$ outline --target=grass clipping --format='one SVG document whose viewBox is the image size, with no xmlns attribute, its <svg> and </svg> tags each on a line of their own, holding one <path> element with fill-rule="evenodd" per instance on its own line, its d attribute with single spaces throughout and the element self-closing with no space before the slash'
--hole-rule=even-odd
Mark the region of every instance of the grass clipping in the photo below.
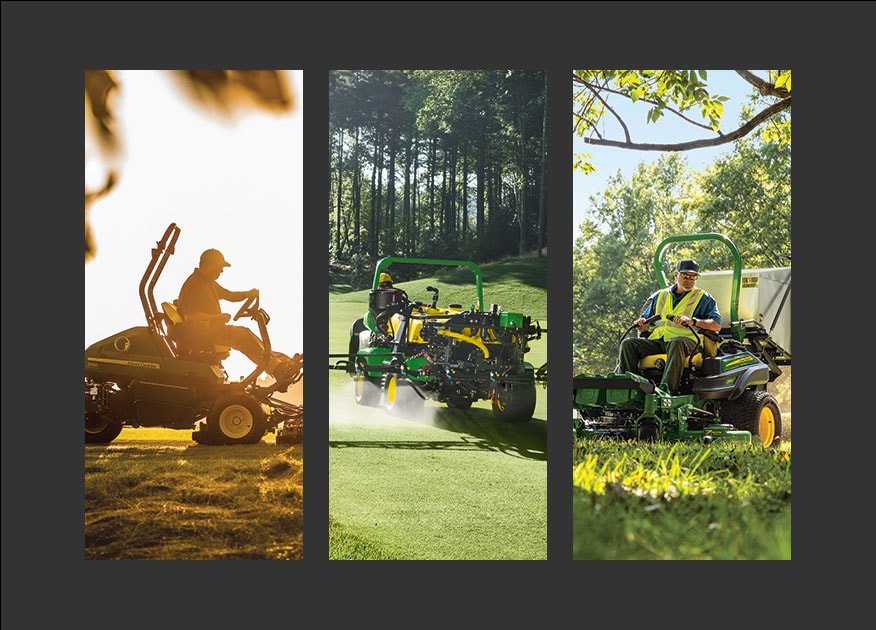
<svg viewBox="0 0 876 630">
<path fill-rule="evenodd" d="M 300 444 L 287 449 L 263 443 L 258 445 L 238 446 L 143 447 L 137 446 L 86 449 L 85 514 L 85 559 L 260 559 L 290 560 L 303 558 L 303 458 Z"/>
</svg>

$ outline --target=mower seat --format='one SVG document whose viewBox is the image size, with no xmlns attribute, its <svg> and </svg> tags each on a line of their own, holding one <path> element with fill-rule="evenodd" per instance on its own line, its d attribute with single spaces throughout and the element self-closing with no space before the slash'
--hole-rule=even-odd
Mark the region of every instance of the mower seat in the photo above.
<svg viewBox="0 0 876 630">
<path fill-rule="evenodd" d="M 698 370 L 702 368 L 703 360 L 704 357 L 716 357 L 719 351 L 719 343 L 722 339 L 717 334 L 711 331 L 704 331 L 701 338 L 702 344 L 702 351 L 695 353 L 692 358 L 692 363 L 690 358 L 685 363 L 685 367 L 692 365 Z M 660 354 L 649 355 L 640 359 L 637 365 L 638 369 L 644 374 L 648 371 L 656 370 L 661 371 L 665 367 L 667 359 L 667 355 L 664 353 Z"/>
<path fill-rule="evenodd" d="M 639 370 L 662 369 L 666 366 L 667 356 L 664 352 L 663 354 L 648 355 L 639 360 L 637 366 Z M 692 356 L 693 365 L 698 369 L 702 367 L 703 356 L 701 352 L 699 352 Z M 686 361 L 685 365 L 689 365 L 690 363 Z"/>
<path fill-rule="evenodd" d="M 161 302 L 162 310 L 166 318 L 168 337 L 174 343 L 178 357 L 194 360 L 213 362 L 220 362 L 230 356 L 230 346 L 216 344 L 204 345 L 198 324 L 184 321 L 178 310 L 176 304 L 168 302 Z"/>
</svg>

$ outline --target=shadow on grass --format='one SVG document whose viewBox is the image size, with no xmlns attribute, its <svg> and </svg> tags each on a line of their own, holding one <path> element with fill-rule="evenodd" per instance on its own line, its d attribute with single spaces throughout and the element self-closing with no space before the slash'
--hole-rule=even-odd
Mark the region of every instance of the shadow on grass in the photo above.
<svg viewBox="0 0 876 630">
<path fill-rule="evenodd" d="M 410 419 L 412 423 L 428 424 L 437 428 L 460 434 L 460 440 L 329 440 L 330 448 L 374 448 L 424 450 L 492 451 L 518 457 L 540 461 L 546 461 L 546 423 L 539 420 L 533 420 L 527 423 L 512 423 L 497 421 L 490 410 L 480 409 L 458 410 L 441 408 L 435 410 L 434 416 L 430 416 L 428 420 Z"/>
</svg>

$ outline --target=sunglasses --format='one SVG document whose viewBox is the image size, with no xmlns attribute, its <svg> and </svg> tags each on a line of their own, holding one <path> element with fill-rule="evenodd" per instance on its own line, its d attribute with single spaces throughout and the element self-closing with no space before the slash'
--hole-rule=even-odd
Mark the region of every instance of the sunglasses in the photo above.
<svg viewBox="0 0 876 630">
<path fill-rule="evenodd" d="M 680 277 L 686 280 L 696 280 L 698 276 L 695 274 L 683 273 L 679 273 Z"/>
</svg>

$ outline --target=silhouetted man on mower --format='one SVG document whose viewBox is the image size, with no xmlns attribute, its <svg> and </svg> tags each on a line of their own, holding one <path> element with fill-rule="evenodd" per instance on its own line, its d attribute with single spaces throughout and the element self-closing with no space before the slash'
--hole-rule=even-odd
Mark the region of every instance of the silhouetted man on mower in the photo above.
<svg viewBox="0 0 876 630">
<path fill-rule="evenodd" d="M 181 287 L 178 302 L 180 314 L 186 322 L 194 322 L 202 324 L 203 335 L 202 340 L 207 347 L 215 344 L 228 346 L 241 352 L 257 365 L 263 360 L 264 347 L 259 337 L 246 327 L 228 324 L 232 316 L 221 311 L 220 300 L 238 302 L 257 297 L 259 293 L 258 288 L 247 291 L 231 291 L 218 284 L 217 279 L 226 267 L 230 266 L 221 252 L 215 249 L 208 249 L 201 254 L 199 264 Z M 302 365 L 302 357 L 298 353 L 291 358 L 280 352 L 273 351 L 265 371 L 277 381 L 282 391 L 295 381 Z"/>
<path fill-rule="evenodd" d="M 619 350 L 618 373 L 635 372 L 640 359 L 649 355 L 666 353 L 667 357 L 660 385 L 663 390 L 676 395 L 686 359 L 697 349 L 697 339 L 695 334 L 687 325 L 720 333 L 722 326 L 722 318 L 715 300 L 709 293 L 694 286 L 699 275 L 699 264 L 691 259 L 679 260 L 674 274 L 676 283 L 671 286 L 653 293 L 646 301 L 642 315 L 634 323 L 639 333 L 645 333 L 650 326 L 645 322 L 649 317 L 659 314 L 661 318 L 654 323 L 655 328 L 648 336 L 624 338 Z"/>
</svg>

